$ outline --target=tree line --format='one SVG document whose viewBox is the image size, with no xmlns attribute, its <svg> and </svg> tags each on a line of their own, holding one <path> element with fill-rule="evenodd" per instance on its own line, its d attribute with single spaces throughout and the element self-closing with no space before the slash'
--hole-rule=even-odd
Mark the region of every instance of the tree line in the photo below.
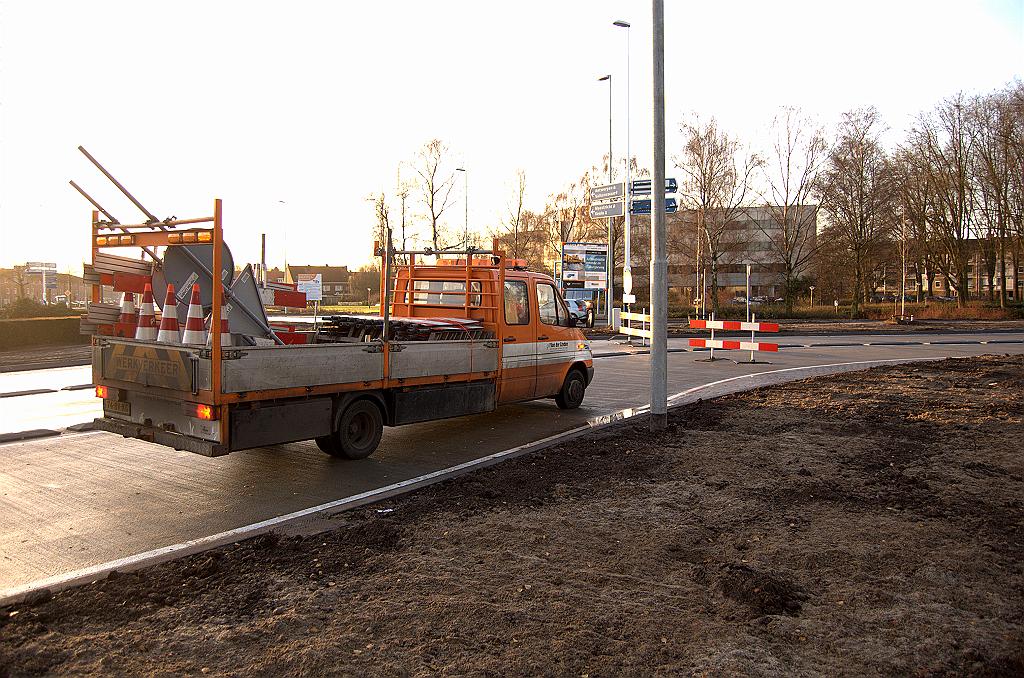
<svg viewBox="0 0 1024 678">
<path fill-rule="evenodd" d="M 770 263 L 789 309 L 809 285 L 818 285 L 819 295 L 850 299 L 852 314 L 897 272 L 895 290 L 904 271 L 925 284 L 909 291 L 921 298 L 935 293 L 939 275 L 961 304 L 982 293 L 969 285 L 973 262 L 980 256 L 982 286 L 987 286 L 989 299 L 1005 306 L 1008 286 L 1020 300 L 1021 276 L 1016 275 L 1024 248 L 1024 84 L 1017 81 L 993 92 L 971 95 L 960 93 L 919 114 L 901 140 L 886 143 L 887 127 L 876 107 L 859 108 L 846 112 L 832 130 L 795 108 L 781 108 L 759 145 L 747 143 L 712 119 L 693 114 L 679 125 L 681 139 L 669 171 L 679 177 L 680 214 L 670 221 L 668 248 L 673 269 L 688 274 L 686 285 L 702 282 L 711 290 L 719 289 L 719 272 L 738 262 Z M 527 208 L 527 172 L 515 170 L 503 216 L 475 233 L 498 238 L 507 254 L 549 273 L 564 241 L 608 241 L 608 219 L 590 219 L 590 187 L 621 179 L 621 167 L 609 168 L 607 155 L 559 191 L 548 195 L 541 211 Z M 447 144 L 434 138 L 417 151 L 390 201 L 385 191 L 376 196 L 375 238 L 383 243 L 390 231 L 396 248 L 407 249 L 411 242 L 437 250 L 463 245 L 462 231 L 449 226 L 456 176 Z M 631 262 L 641 272 L 649 260 L 648 220 L 634 217 Z M 617 268 L 622 266 L 623 218 L 612 219 L 611 244 Z M 631 157 L 631 178 L 648 177 L 650 172 Z M 393 215 L 391 205 L 400 205 L 401 214 Z"/>
</svg>

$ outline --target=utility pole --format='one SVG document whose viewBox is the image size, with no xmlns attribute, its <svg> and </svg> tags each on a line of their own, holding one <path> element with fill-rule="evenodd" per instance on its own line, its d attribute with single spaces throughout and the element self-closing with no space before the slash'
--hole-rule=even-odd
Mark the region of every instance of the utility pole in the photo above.
<svg viewBox="0 0 1024 678">
<path fill-rule="evenodd" d="M 626 28 L 626 147 L 624 200 L 625 204 L 624 227 L 624 256 L 623 279 L 623 295 L 632 294 L 632 282 L 630 248 L 631 250 L 631 193 L 630 142 L 630 40 L 629 35 L 631 23 L 621 20 L 613 22 L 614 27 Z"/>
<path fill-rule="evenodd" d="M 605 302 L 608 327 L 612 326 L 612 309 L 614 282 L 614 262 L 613 231 L 614 217 L 608 217 L 608 225 L 606 267 L 606 289 Z M 613 181 L 612 110 L 612 75 L 608 74 L 599 79 L 599 81 L 609 81 L 609 142 L 608 165 L 608 183 L 612 185 Z"/>
<path fill-rule="evenodd" d="M 260 277 L 262 285 L 265 287 L 267 282 L 266 263 L 266 233 L 261 233 L 261 273 Z"/>
<path fill-rule="evenodd" d="M 666 223 L 664 189 L 665 185 L 665 111 L 664 86 L 664 0 L 653 0 L 653 147 L 652 212 L 651 231 L 652 255 L 650 277 L 650 296 L 652 308 L 651 373 L 651 429 L 655 431 L 667 428 L 667 284 Z"/>
</svg>

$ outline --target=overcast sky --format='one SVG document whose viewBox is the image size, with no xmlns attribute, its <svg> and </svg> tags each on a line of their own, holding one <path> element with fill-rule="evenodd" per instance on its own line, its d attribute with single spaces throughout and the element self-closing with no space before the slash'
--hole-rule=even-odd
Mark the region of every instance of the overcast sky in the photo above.
<svg viewBox="0 0 1024 678">
<path fill-rule="evenodd" d="M 442 138 L 451 148 L 451 165 L 468 168 L 470 228 L 479 230 L 501 219 L 517 168 L 526 171 L 528 206 L 540 210 L 547 195 L 563 188 L 608 152 L 608 88 L 596 78 L 613 74 L 615 158 L 624 158 L 626 131 L 626 31 L 610 25 L 615 18 L 631 21 L 631 138 L 633 154 L 649 165 L 651 106 L 650 3 L 603 0 L 488 2 L 142 2 L 1 0 L 0 5 L 0 267 L 36 259 L 78 272 L 88 252 L 90 206 L 66 184 L 73 178 L 125 224 L 139 222 L 140 214 L 75 149 L 83 144 L 158 217 L 211 215 L 214 197 L 224 199 L 225 235 L 237 262 L 258 261 L 260 232 L 267 232 L 269 263 L 362 265 L 370 259 L 371 195 L 383 190 L 392 200 L 398 167 L 428 139 Z M 678 144 L 678 122 L 691 111 L 714 117 L 754 145 L 761 143 L 778 106 L 797 105 L 831 126 L 844 109 L 875 104 L 898 137 L 918 113 L 955 92 L 988 92 L 1021 75 L 1024 64 L 1024 1 L 697 2 L 666 1 L 666 79 L 669 158 Z M 463 227 L 463 183 L 460 174 L 449 219 L 454 229 Z"/>
</svg>

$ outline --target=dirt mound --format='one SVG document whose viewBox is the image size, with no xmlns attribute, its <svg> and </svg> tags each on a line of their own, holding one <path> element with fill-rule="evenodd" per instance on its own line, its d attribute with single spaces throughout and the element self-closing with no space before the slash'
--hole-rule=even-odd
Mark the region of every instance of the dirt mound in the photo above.
<svg viewBox="0 0 1024 678">
<path fill-rule="evenodd" d="M 723 595 L 746 605 L 758 616 L 780 614 L 796 615 L 800 611 L 802 602 L 807 597 L 800 587 L 787 578 L 743 564 L 726 564 L 718 577 L 718 585 Z"/>
</svg>

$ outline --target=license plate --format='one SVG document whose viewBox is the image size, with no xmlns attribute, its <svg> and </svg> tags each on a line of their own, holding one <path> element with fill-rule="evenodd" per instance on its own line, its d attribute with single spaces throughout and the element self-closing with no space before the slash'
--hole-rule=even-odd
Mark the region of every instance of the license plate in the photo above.
<svg viewBox="0 0 1024 678">
<path fill-rule="evenodd" d="M 104 400 L 104 410 L 109 412 L 126 416 L 130 416 L 131 412 L 131 406 L 129 402 L 112 400 Z"/>
</svg>

